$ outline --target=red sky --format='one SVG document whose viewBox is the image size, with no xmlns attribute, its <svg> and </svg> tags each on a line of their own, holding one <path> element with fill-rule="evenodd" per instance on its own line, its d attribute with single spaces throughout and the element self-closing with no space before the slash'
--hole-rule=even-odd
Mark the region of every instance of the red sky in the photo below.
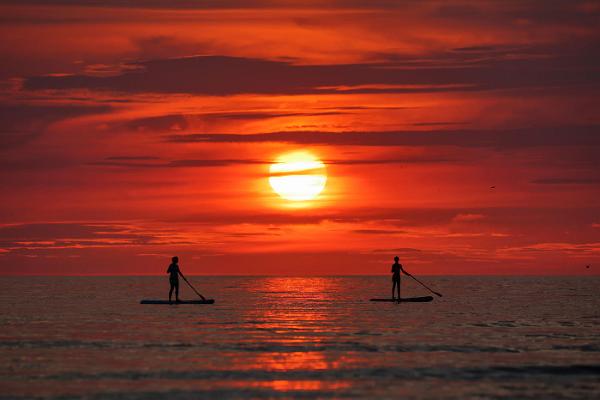
<svg viewBox="0 0 600 400">
<path fill-rule="evenodd" d="M 600 269 L 600 55 L 599 4 L 593 1 L 255 1 L 250 9 L 247 1 L 138 0 L 124 1 L 14 0 L 0 4 L 0 190 L 0 274 L 163 274 L 171 256 L 179 255 L 183 272 L 202 274 L 387 274 L 394 255 L 399 255 L 406 268 L 416 274 L 597 274 Z M 327 186 L 318 198 L 299 207 L 273 193 L 268 182 L 269 165 L 281 154 L 297 150 L 311 151 L 327 165 Z"/>
</svg>

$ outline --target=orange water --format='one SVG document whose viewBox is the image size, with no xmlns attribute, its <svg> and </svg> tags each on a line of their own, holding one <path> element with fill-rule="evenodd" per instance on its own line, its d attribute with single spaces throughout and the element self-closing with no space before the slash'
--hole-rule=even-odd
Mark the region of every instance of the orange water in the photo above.
<svg viewBox="0 0 600 400">
<path fill-rule="evenodd" d="M 165 399 L 226 398 L 482 398 L 595 398 L 600 392 L 600 278 L 422 277 L 425 282 L 445 296 L 430 303 L 371 303 L 368 298 L 388 296 L 391 289 L 390 277 L 190 277 L 190 281 L 207 297 L 216 298 L 216 305 L 139 305 L 141 298 L 164 298 L 169 290 L 167 277 L 2 277 L 0 301 L 0 398 L 58 398 L 66 396 L 100 399 L 135 398 Z M 429 294 L 411 281 L 403 281 L 403 296 Z M 194 293 L 182 286 L 182 298 L 194 298 Z"/>
</svg>

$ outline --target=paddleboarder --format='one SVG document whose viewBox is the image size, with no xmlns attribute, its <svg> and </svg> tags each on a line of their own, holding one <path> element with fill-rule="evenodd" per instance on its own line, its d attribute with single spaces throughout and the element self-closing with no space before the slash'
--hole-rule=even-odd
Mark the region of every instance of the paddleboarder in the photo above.
<svg viewBox="0 0 600 400">
<path fill-rule="evenodd" d="M 170 285 L 169 298 L 169 302 L 171 302 L 173 289 L 174 290 L 175 288 L 176 302 L 180 302 L 179 295 L 179 274 L 185 279 L 185 278 L 181 273 L 178 263 L 178 257 L 176 256 L 172 258 L 172 262 L 167 269 L 167 273 L 170 274 L 169 279 Z"/>
<path fill-rule="evenodd" d="M 392 288 L 392 301 L 394 298 L 394 292 L 397 286 L 398 300 L 400 300 L 400 287 L 401 281 L 400 276 L 403 272 L 405 275 L 412 276 L 411 274 L 404 270 L 402 266 L 399 262 L 399 257 L 395 256 L 391 271 L 393 275 L 392 276 L 393 287 Z"/>
</svg>

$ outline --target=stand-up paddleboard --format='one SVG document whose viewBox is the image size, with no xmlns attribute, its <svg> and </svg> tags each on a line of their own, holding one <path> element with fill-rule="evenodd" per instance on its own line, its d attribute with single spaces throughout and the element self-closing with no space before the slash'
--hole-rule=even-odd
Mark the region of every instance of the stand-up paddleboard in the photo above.
<svg viewBox="0 0 600 400">
<path fill-rule="evenodd" d="M 174 301 L 170 302 L 167 300 L 142 300 L 141 299 L 140 304 L 214 304 L 215 300 L 213 299 L 209 299 L 203 300 L 197 299 L 199 300 L 183 300 L 178 302 Z"/>
<path fill-rule="evenodd" d="M 396 299 L 387 298 L 383 299 L 383 298 L 380 299 L 376 298 L 370 299 L 370 301 L 381 302 L 429 302 L 433 300 L 433 296 L 423 296 L 423 297 L 401 298 L 400 300 Z"/>
</svg>

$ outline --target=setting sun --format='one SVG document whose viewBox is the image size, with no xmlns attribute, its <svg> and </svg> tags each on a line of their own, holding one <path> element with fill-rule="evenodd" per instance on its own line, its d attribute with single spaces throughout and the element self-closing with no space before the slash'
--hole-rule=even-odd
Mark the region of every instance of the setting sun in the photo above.
<svg viewBox="0 0 600 400">
<path fill-rule="evenodd" d="M 291 153 L 287 153 L 279 157 L 270 167 L 270 173 L 269 182 L 274 191 L 284 199 L 292 201 L 303 201 L 315 199 L 321 193 L 325 186 L 327 179 L 325 165 L 320 160 L 310 153 L 305 151 L 299 151 Z"/>
</svg>

